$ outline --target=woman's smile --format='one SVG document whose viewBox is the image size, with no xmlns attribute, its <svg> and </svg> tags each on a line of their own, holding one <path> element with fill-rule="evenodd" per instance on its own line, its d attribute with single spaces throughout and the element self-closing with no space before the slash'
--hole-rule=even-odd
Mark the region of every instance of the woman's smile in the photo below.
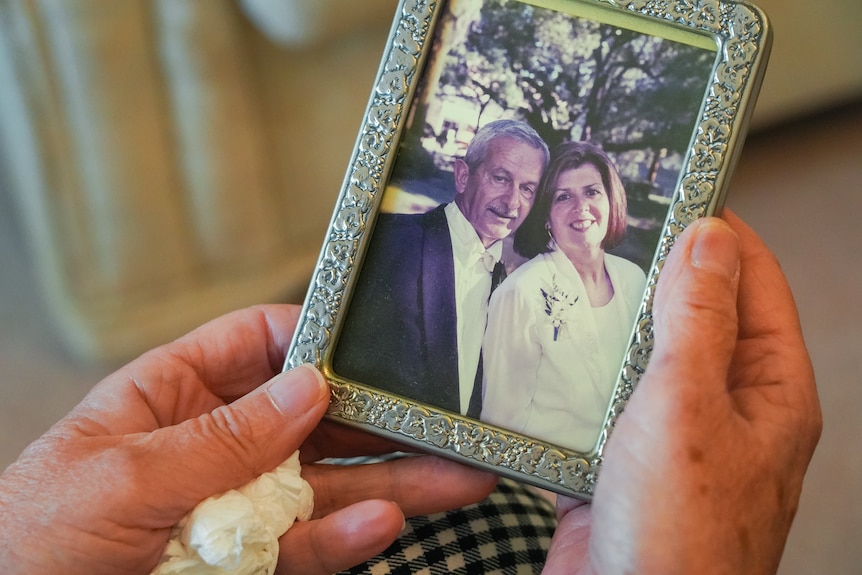
<svg viewBox="0 0 862 575">
<path fill-rule="evenodd" d="M 585 164 L 579 167 L 564 171 L 559 175 L 554 190 L 548 222 L 551 235 L 558 245 L 564 249 L 568 247 L 598 247 L 606 237 L 610 211 L 609 197 L 599 171 L 593 164 Z"/>
<path fill-rule="evenodd" d="M 593 218 L 584 218 L 582 219 L 578 219 L 569 224 L 569 227 L 576 231 L 584 232 L 592 226 L 592 225 L 596 224 L 596 220 Z"/>
</svg>

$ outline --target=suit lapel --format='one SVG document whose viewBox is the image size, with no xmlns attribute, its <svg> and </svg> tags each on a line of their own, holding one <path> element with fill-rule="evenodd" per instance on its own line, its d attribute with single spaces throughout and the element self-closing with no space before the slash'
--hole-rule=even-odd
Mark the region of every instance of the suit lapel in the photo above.
<svg viewBox="0 0 862 575">
<path fill-rule="evenodd" d="M 459 409 L 457 330 L 454 267 L 451 238 L 442 205 L 427 214 L 423 245 L 421 301 L 425 340 L 423 350 L 427 358 L 423 364 L 431 367 L 427 382 L 437 391 L 433 404 L 458 413 Z"/>
</svg>

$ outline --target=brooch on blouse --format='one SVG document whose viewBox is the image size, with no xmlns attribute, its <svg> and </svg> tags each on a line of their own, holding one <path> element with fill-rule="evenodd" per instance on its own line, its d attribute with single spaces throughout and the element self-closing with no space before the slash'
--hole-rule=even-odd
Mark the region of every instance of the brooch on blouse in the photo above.
<svg viewBox="0 0 862 575">
<path fill-rule="evenodd" d="M 545 312 L 550 318 L 554 331 L 553 340 L 557 341 L 562 327 L 566 322 L 566 316 L 569 310 L 579 299 L 577 296 L 573 298 L 568 294 L 559 288 L 553 275 L 552 280 L 552 287 L 550 292 L 540 288 L 543 297 L 545 302 Z"/>
</svg>

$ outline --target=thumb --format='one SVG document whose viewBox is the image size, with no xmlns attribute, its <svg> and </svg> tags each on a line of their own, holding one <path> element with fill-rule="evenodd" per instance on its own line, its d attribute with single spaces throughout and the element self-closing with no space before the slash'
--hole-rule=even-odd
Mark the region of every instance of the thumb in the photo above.
<svg viewBox="0 0 862 575">
<path fill-rule="evenodd" d="M 633 572 L 643 550 L 636 542 L 662 538 L 657 533 L 680 522 L 676 513 L 685 505 L 682 491 L 692 477 L 710 480 L 702 475 L 706 468 L 697 468 L 687 476 L 676 472 L 686 461 L 699 461 L 717 436 L 716 431 L 726 424 L 731 403 L 727 388 L 727 377 L 736 344 L 737 330 L 736 300 L 740 260 L 739 240 L 734 231 L 721 219 L 707 218 L 694 222 L 680 235 L 665 261 L 657 286 L 653 306 L 654 341 L 649 364 L 610 436 L 605 451 L 605 459 L 592 507 L 593 522 L 590 545 L 590 562 L 598 571 Z M 657 461 L 668 463 L 675 471 L 670 473 Z"/>
<path fill-rule="evenodd" d="M 718 392 L 725 390 L 728 370 L 736 343 L 738 327 L 736 306 L 740 264 L 739 238 L 726 222 L 717 218 L 705 218 L 692 223 L 679 238 L 668 256 L 659 279 L 653 307 L 654 327 L 654 347 L 647 372 L 650 382 L 661 382 L 665 385 L 674 386 L 674 393 L 679 393 L 680 379 L 692 379 L 692 374 L 702 374 L 696 378 L 699 388 L 709 380 L 724 386 Z"/>
<path fill-rule="evenodd" d="M 157 430 L 144 438 L 144 445 L 149 461 L 160 471 L 145 474 L 162 487 L 158 490 L 170 498 L 162 502 L 170 520 L 177 520 L 203 499 L 243 485 L 254 478 L 275 468 L 294 452 L 317 425 L 327 408 L 329 393 L 327 382 L 315 367 L 304 365 L 290 371 L 281 373 L 256 390 L 230 404 L 177 425 Z"/>
</svg>

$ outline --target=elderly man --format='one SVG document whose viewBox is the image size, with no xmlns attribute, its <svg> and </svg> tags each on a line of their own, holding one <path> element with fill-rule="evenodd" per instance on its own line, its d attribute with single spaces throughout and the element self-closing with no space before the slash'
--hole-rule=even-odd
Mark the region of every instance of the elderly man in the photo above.
<svg viewBox="0 0 862 575">
<path fill-rule="evenodd" d="M 493 275 L 501 275 L 501 241 L 517 229 L 533 205 L 534 197 L 549 156 L 547 145 L 527 123 L 502 119 L 482 126 L 471 142 L 463 159 L 454 161 L 455 199 L 422 215 L 382 214 L 378 218 L 334 357 L 334 370 L 342 376 L 454 412 L 479 417 L 481 384 L 474 394 Z"/>
</svg>

